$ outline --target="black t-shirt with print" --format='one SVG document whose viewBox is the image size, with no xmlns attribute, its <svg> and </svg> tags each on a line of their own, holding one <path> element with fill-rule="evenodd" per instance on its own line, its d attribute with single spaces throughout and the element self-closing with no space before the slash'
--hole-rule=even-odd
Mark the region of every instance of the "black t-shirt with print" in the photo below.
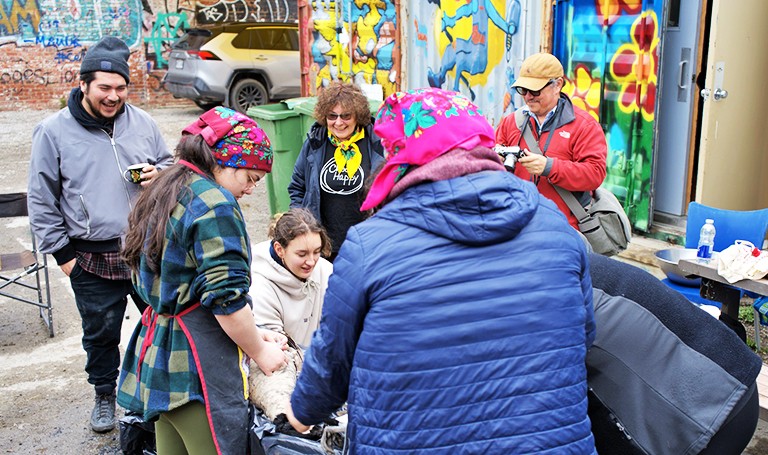
<svg viewBox="0 0 768 455">
<path fill-rule="evenodd" d="M 356 143 L 362 155 L 362 162 L 355 174 L 350 178 L 345 170 L 337 173 L 337 167 L 334 157 L 336 147 L 327 140 L 322 165 L 320 173 L 320 203 L 321 221 L 331 240 L 333 253 L 337 252 L 346 236 L 347 230 L 364 219 L 364 215 L 359 210 L 363 202 L 364 184 L 371 170 L 371 163 L 367 145 L 368 141 L 364 139 Z"/>
</svg>

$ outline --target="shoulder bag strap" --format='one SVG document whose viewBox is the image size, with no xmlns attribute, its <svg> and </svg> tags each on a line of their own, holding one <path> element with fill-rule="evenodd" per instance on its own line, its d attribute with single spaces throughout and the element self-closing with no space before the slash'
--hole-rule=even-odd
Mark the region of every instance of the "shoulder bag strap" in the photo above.
<svg viewBox="0 0 768 455">
<path fill-rule="evenodd" d="M 552 183 L 553 187 L 561 197 L 566 204 L 577 219 L 580 225 L 588 220 L 591 216 L 583 207 L 575 197 L 572 192 L 566 190 Z M 543 155 L 537 140 L 533 136 L 530 126 L 530 122 L 527 115 L 520 109 L 515 112 L 515 118 L 518 128 L 522 130 L 522 135 L 531 152 L 536 154 Z"/>
</svg>

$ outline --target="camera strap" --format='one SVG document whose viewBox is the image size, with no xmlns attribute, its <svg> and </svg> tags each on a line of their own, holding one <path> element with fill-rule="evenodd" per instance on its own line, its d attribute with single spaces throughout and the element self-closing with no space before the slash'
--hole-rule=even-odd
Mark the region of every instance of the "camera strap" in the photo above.
<svg viewBox="0 0 768 455">
<path fill-rule="evenodd" d="M 588 220 L 591 216 L 579 202 L 572 192 L 566 190 L 550 182 L 552 186 L 557 192 L 569 208 L 580 224 Z M 523 138 L 528 146 L 531 153 L 543 155 L 537 140 L 533 136 L 527 116 L 520 108 L 514 113 L 517 126 L 521 130 Z"/>
</svg>

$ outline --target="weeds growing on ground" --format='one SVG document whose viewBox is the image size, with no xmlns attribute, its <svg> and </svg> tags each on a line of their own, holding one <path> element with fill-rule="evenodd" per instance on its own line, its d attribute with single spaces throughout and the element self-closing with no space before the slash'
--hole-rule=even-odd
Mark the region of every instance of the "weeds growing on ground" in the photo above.
<svg viewBox="0 0 768 455">
<path fill-rule="evenodd" d="M 768 327 L 761 324 L 759 324 L 759 330 L 761 346 L 760 352 L 757 350 L 754 326 L 754 317 L 753 304 L 754 300 L 748 297 L 743 297 L 740 303 L 739 314 L 739 319 L 744 326 L 747 333 L 747 345 L 760 356 L 764 363 L 768 364 Z"/>
</svg>

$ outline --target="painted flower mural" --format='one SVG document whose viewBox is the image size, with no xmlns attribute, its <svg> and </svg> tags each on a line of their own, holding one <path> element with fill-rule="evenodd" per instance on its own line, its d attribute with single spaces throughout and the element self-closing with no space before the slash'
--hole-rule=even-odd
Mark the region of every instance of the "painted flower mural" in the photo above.
<svg viewBox="0 0 768 455">
<path fill-rule="evenodd" d="M 650 203 L 653 157 L 656 99 L 659 81 L 660 51 L 660 29 L 659 18 L 664 3 L 660 0 L 570 0 L 567 7 L 558 13 L 566 17 L 562 38 L 555 40 L 554 51 L 566 69 L 568 81 L 564 89 L 575 105 L 585 110 L 600 122 L 604 129 L 608 145 L 607 174 L 603 187 L 613 192 L 623 204 L 636 230 L 647 230 L 650 224 Z"/>
<path fill-rule="evenodd" d="M 599 121 L 600 89 L 601 87 L 599 78 L 593 78 L 591 71 L 584 63 L 578 63 L 574 69 L 574 73 L 573 80 L 566 78 L 566 84 L 563 90 L 569 97 L 574 105 L 588 112 L 595 120 Z"/>
<path fill-rule="evenodd" d="M 601 0 L 595 0 L 595 7 L 598 13 L 603 19 L 603 23 L 606 25 L 613 25 L 622 14 L 634 15 L 640 13 L 642 6 L 642 0 L 615 0 L 611 1 Z"/>
<path fill-rule="evenodd" d="M 654 11 L 649 11 L 640 15 L 632 25 L 630 34 L 631 42 L 621 45 L 611 58 L 610 71 L 614 79 L 620 84 L 619 107 L 623 112 L 632 113 L 639 110 L 646 121 L 653 121 L 657 86 L 657 77 L 659 61 L 659 30 L 657 17 Z"/>
</svg>

